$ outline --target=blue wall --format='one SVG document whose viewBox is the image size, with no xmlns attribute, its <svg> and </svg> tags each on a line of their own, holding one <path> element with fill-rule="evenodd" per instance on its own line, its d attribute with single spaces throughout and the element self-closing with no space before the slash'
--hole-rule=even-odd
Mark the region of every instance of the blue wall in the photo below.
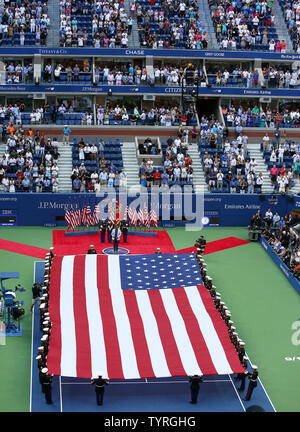
<svg viewBox="0 0 300 432">
<path fill-rule="evenodd" d="M 57 216 L 64 216 L 66 208 L 81 206 L 89 203 L 93 211 L 94 205 L 103 199 L 94 195 L 82 194 L 41 194 L 29 193 L 7 194 L 0 194 L 0 214 L 13 214 L 17 215 L 17 221 L 18 225 L 26 225 L 30 226 L 39 225 L 64 225 L 64 222 L 55 220 Z M 272 202 L 272 195 L 264 195 L 265 199 L 261 200 L 259 195 L 220 194 L 208 194 L 204 196 L 204 215 L 210 219 L 210 225 L 231 226 L 247 226 L 252 215 L 260 209 L 264 213 L 270 207 L 273 213 L 277 211 L 283 217 L 288 211 L 300 207 L 300 197 L 296 197 L 289 201 L 287 197 L 278 196 L 276 203 Z M 193 203 L 193 207 L 195 211 L 196 198 L 194 194 L 186 194 L 177 201 L 172 194 L 170 200 L 170 206 L 167 200 L 162 206 L 162 198 L 160 195 L 160 216 L 162 213 L 162 207 L 170 209 L 170 214 L 171 218 L 177 213 L 188 213 L 189 201 Z M 168 222 L 169 217 L 164 216 L 163 222 Z M 132 202 L 134 198 L 128 198 L 128 205 Z M 218 218 L 218 222 L 210 218 Z"/>
</svg>

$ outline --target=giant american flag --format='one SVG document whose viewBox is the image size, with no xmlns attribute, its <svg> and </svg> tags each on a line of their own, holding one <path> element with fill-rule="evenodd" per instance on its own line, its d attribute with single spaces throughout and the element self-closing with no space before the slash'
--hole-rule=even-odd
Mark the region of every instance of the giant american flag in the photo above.
<svg viewBox="0 0 300 432">
<path fill-rule="evenodd" d="M 88 255 L 55 256 L 51 268 L 49 299 L 49 309 L 52 325 L 47 363 L 50 374 L 73 377 L 89 378 L 96 375 L 101 371 L 103 376 L 113 379 L 127 379 L 153 377 L 184 376 L 196 373 L 203 374 L 227 374 L 243 371 L 236 351 L 230 340 L 227 328 L 215 306 L 207 289 L 203 286 L 198 264 L 194 254 L 130 255 Z"/>
</svg>

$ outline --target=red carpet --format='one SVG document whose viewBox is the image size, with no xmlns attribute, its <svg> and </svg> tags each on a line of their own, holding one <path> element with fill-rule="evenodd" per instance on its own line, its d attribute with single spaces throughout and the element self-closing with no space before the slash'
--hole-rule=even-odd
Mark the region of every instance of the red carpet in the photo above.
<svg viewBox="0 0 300 432">
<path fill-rule="evenodd" d="M 224 238 L 216 241 L 208 242 L 206 246 L 204 255 L 205 255 L 217 252 L 235 247 L 243 245 L 250 243 L 249 241 L 244 240 L 234 237 L 227 237 L 229 238 Z M 196 251 L 196 247 L 189 247 L 191 248 L 182 249 L 177 252 L 184 253 L 188 253 Z"/>
<path fill-rule="evenodd" d="M 192 247 L 178 250 L 176 251 L 170 238 L 167 231 L 157 231 L 157 237 L 127 236 L 128 243 L 124 244 L 121 238 L 120 247 L 128 248 L 131 254 L 148 254 L 155 253 L 157 248 L 159 247 L 162 253 L 186 253 L 195 252 L 196 248 Z M 94 235 L 86 235 L 78 237 L 66 237 L 64 234 L 65 231 L 59 230 L 53 230 L 53 242 L 54 250 L 57 255 L 68 255 L 85 254 L 92 243 L 99 254 L 103 249 L 113 245 L 108 243 L 100 244 L 100 234 Z M 235 237 L 229 237 L 223 239 L 214 241 L 207 243 L 205 254 L 208 254 L 235 247 L 250 243 L 249 242 Z"/>
<path fill-rule="evenodd" d="M 50 251 L 48 250 L 37 247 L 11 241 L 0 239 L 0 249 L 8 251 L 38 258 L 43 259 L 45 259 L 46 253 Z"/>
<path fill-rule="evenodd" d="M 113 243 L 107 243 L 107 235 L 105 244 L 100 242 L 100 232 L 96 235 L 88 235 L 88 230 L 86 235 L 82 236 L 66 237 L 64 234 L 65 231 L 59 230 L 53 230 L 53 240 L 54 252 L 58 255 L 66 255 L 85 254 L 92 243 L 99 254 L 104 248 L 111 247 Z M 123 243 L 122 236 L 119 246 L 130 250 L 130 254 L 148 254 L 155 253 L 157 248 L 159 247 L 162 253 L 175 253 L 175 249 L 169 236 L 166 231 L 157 231 L 157 237 L 147 237 L 128 235 L 126 244 Z"/>
</svg>

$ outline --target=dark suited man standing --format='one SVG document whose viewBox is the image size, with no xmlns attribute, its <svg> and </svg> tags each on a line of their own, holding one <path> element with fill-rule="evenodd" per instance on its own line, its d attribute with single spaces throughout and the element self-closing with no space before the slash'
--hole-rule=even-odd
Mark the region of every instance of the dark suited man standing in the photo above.
<svg viewBox="0 0 300 432">
<path fill-rule="evenodd" d="M 104 220 L 103 219 L 99 226 L 100 231 L 101 243 L 104 243 L 105 241 L 105 236 L 107 228 L 107 222 Z"/>
<path fill-rule="evenodd" d="M 120 227 L 123 234 L 123 242 L 126 243 L 127 243 L 127 238 L 129 226 L 128 222 L 125 219 L 121 221 L 121 223 Z"/>
<path fill-rule="evenodd" d="M 97 405 L 101 405 L 103 404 L 104 392 L 104 386 L 109 384 L 109 380 L 103 379 L 102 376 L 102 372 L 99 372 L 98 377 L 99 378 L 91 379 L 91 384 L 95 384 L 96 397 Z"/>
<path fill-rule="evenodd" d="M 197 403 L 197 400 L 200 387 L 200 383 L 204 382 L 203 381 L 203 378 L 196 373 L 188 379 L 191 384 L 190 386 L 191 394 L 191 399 L 190 403 L 195 404 Z"/>
</svg>

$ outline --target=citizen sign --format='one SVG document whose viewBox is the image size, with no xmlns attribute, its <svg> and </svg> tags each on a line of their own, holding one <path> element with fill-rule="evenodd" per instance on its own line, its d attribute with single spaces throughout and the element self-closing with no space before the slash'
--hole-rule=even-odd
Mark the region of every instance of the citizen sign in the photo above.
<svg viewBox="0 0 300 432">
<path fill-rule="evenodd" d="M 173 88 L 165 88 L 165 93 L 181 93 L 181 89 L 180 87 L 177 87 Z"/>
</svg>

